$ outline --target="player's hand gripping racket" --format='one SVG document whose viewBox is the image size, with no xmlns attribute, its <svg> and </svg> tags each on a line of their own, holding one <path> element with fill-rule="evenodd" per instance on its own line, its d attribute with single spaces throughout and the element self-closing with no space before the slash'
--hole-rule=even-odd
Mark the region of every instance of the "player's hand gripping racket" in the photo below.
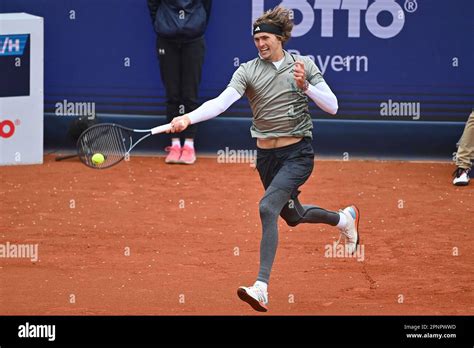
<svg viewBox="0 0 474 348">
<path fill-rule="evenodd" d="M 77 148 L 79 157 L 82 162 L 89 167 L 96 169 L 103 169 L 108 168 L 117 164 L 129 156 L 132 149 L 142 141 L 152 135 L 165 132 L 171 129 L 171 124 L 167 124 L 146 130 L 133 129 L 110 123 L 103 123 L 92 126 L 84 131 L 80 136 L 77 142 Z M 133 139 L 136 134 L 144 134 L 144 135 L 134 142 Z"/>
</svg>

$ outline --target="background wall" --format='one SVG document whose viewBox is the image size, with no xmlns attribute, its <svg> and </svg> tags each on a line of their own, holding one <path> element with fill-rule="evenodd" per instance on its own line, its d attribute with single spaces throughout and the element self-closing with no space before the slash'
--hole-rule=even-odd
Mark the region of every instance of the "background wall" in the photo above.
<svg viewBox="0 0 474 348">
<path fill-rule="evenodd" d="M 280 3 L 294 9 L 296 24 L 293 37 L 285 48 L 314 58 L 339 100 L 340 108 L 336 118 L 326 114 L 312 105 L 311 109 L 315 122 L 315 145 L 319 154 L 336 155 L 349 149 L 356 155 L 408 157 L 451 157 L 465 121 L 474 105 L 474 22 L 472 18 L 474 4 L 472 0 L 441 1 L 389 0 L 214 0 L 206 37 L 207 51 L 200 94 L 203 100 L 216 96 L 225 87 L 238 64 L 254 58 L 256 53 L 251 36 L 252 18 Z M 155 50 L 155 35 L 145 0 L 1 0 L 0 12 L 25 12 L 45 17 L 45 146 L 51 148 L 68 146 L 63 133 L 71 117 L 55 115 L 57 102 L 94 102 L 97 115 L 104 120 L 118 120 L 122 123 L 145 126 L 163 122 L 164 97 Z M 247 101 L 243 98 L 219 118 L 200 126 L 198 151 L 212 151 L 227 146 L 254 147 L 247 130 L 251 116 Z M 396 107 L 402 102 L 414 107 L 408 114 L 396 116 Z M 145 143 L 143 148 L 161 149 L 161 138 Z M 144 118 L 130 119 L 131 115 L 149 115 Z"/>
</svg>

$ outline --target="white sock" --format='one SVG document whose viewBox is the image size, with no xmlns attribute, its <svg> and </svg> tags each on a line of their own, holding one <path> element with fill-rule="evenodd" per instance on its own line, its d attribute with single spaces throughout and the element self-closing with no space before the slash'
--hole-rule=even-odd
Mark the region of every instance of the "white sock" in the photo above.
<svg viewBox="0 0 474 348">
<path fill-rule="evenodd" d="M 185 139 L 184 147 L 185 146 L 187 146 L 193 149 L 194 149 L 194 140 L 192 138 L 189 138 Z"/>
<path fill-rule="evenodd" d="M 343 212 L 339 212 L 340 219 L 336 227 L 340 228 L 338 229 L 343 229 L 347 224 L 347 219 L 344 213 Z"/>
<path fill-rule="evenodd" d="M 268 287 L 267 283 L 260 281 L 257 280 L 254 285 L 257 286 L 265 292 L 267 292 L 267 287 Z"/>
<path fill-rule="evenodd" d="M 178 138 L 172 138 L 172 146 L 176 146 L 181 147 L 180 139 Z"/>
</svg>

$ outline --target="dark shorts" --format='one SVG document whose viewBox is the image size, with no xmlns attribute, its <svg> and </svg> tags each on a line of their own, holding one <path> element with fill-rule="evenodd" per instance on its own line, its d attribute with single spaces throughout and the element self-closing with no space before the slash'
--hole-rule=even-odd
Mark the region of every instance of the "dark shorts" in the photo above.
<svg viewBox="0 0 474 348">
<path fill-rule="evenodd" d="M 314 163 L 314 152 L 310 138 L 304 138 L 297 143 L 283 147 L 272 149 L 263 149 L 257 148 L 257 157 L 256 166 L 265 189 L 271 185 L 284 190 L 290 193 L 292 198 L 296 198 L 299 193 L 298 188 L 305 183 L 313 171 Z"/>
</svg>

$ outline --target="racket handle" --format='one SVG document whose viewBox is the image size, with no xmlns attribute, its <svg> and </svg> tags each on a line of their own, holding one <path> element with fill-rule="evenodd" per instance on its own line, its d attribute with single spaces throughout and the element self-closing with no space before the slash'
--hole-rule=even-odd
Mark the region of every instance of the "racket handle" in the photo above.
<svg viewBox="0 0 474 348">
<path fill-rule="evenodd" d="M 171 124 L 165 124 L 151 129 L 151 134 L 157 134 L 161 133 L 166 132 L 166 131 L 171 129 Z"/>
</svg>

